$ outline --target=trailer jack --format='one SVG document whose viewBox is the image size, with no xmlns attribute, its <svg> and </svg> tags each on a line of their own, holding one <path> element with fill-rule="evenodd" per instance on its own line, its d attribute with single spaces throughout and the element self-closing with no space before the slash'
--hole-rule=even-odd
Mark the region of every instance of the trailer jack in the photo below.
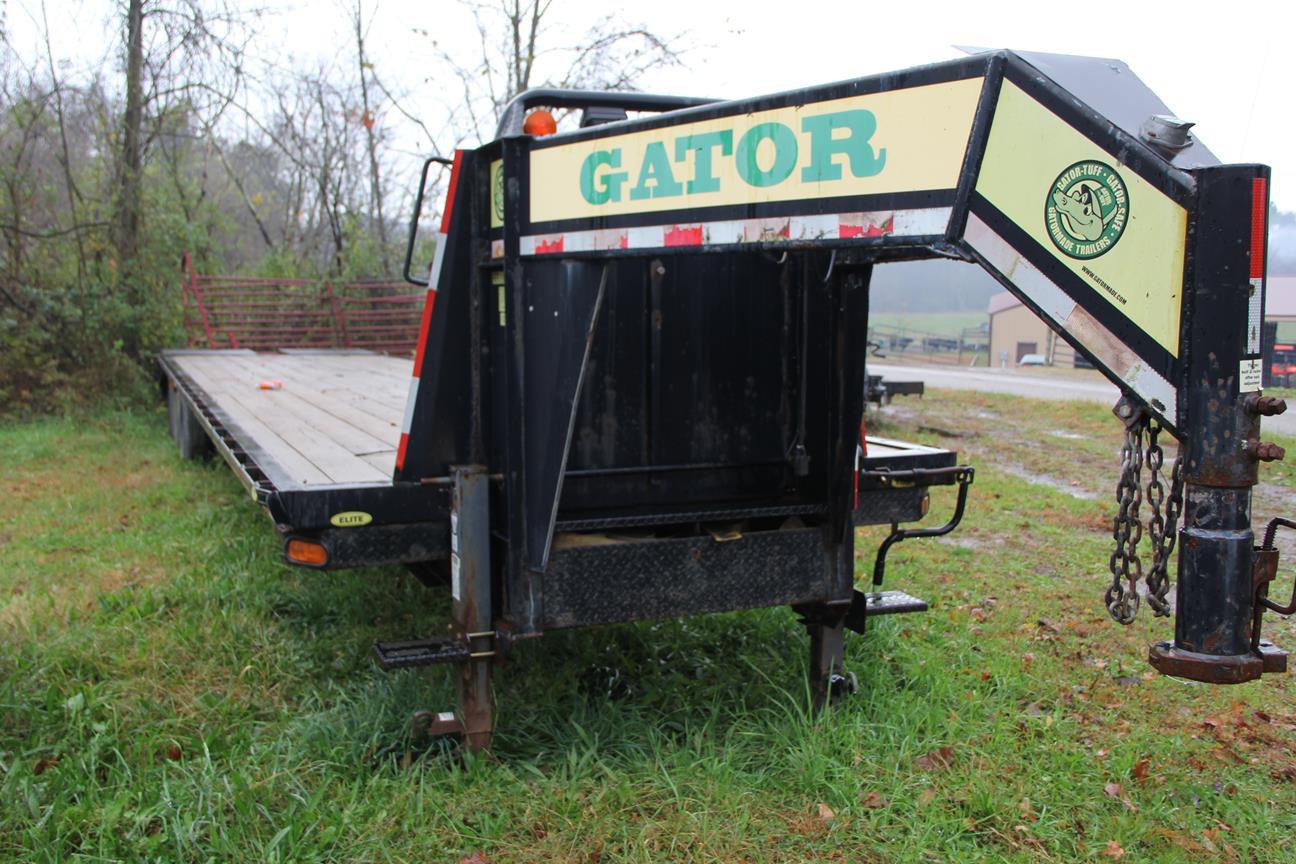
<svg viewBox="0 0 1296 864">
<path fill-rule="evenodd" d="M 1296 584 L 1288 604 L 1281 605 L 1268 597 L 1270 585 L 1276 578 L 1279 554 L 1273 542 L 1279 526 L 1296 530 L 1296 521 L 1275 517 L 1269 523 L 1260 546 L 1252 550 L 1252 584 L 1254 592 L 1254 605 L 1249 624 L 1249 652 L 1240 655 L 1214 654 L 1195 651 L 1180 646 L 1177 642 L 1161 641 L 1152 645 L 1149 651 L 1149 661 L 1154 668 L 1163 674 L 1204 682 L 1222 684 L 1238 683 L 1259 678 L 1262 674 L 1286 673 L 1288 665 L 1288 653 L 1261 637 L 1262 617 L 1266 609 L 1284 616 L 1296 613 Z M 1221 628 L 1205 637 L 1206 647 L 1213 647 L 1220 639 Z"/>
</svg>

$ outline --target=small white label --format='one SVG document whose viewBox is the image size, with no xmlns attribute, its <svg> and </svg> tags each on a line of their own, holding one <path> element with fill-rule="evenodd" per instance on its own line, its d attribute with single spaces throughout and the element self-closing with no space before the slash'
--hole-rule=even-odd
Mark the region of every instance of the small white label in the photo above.
<svg viewBox="0 0 1296 864">
<path fill-rule="evenodd" d="M 459 535 L 458 516 L 457 512 L 451 512 L 450 517 L 451 543 L 451 549 L 452 553 L 457 553 L 459 548 Z"/>
<path fill-rule="evenodd" d="M 1242 360 L 1239 369 L 1239 392 L 1244 393 L 1258 391 L 1262 388 L 1262 360 Z"/>
<path fill-rule="evenodd" d="M 460 556 L 455 552 L 452 552 L 450 559 L 452 582 L 452 596 L 455 601 L 459 601 L 461 597 Z"/>
<path fill-rule="evenodd" d="M 1246 354 L 1259 354 L 1263 316 L 1263 279 L 1257 278 L 1249 280 L 1250 289 L 1248 308 L 1248 317 L 1246 347 Z"/>
</svg>

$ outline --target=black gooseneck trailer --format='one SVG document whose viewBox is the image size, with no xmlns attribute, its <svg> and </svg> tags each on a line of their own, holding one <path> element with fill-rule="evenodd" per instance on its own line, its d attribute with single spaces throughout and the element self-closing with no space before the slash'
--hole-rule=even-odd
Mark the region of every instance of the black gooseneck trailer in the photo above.
<svg viewBox="0 0 1296 864">
<path fill-rule="evenodd" d="M 1002 51 L 884 75 L 736 102 L 546 91 L 523 94 L 505 114 L 497 141 L 455 154 L 406 410 L 385 454 L 349 453 L 392 474 L 349 476 L 343 456 L 311 437 L 310 406 L 295 406 L 294 423 L 258 416 L 254 401 L 273 402 L 281 393 L 241 394 L 213 371 L 211 353 L 169 352 L 161 357 L 179 435 L 205 433 L 275 519 L 292 562 L 328 569 L 377 562 L 405 563 L 424 575 L 446 561 L 453 601 L 450 636 L 376 646 L 385 667 L 449 661 L 458 665 L 458 710 L 432 717 L 433 731 L 462 733 L 472 748 L 490 745 L 490 671 L 517 643 L 559 628 L 776 605 L 793 605 L 809 630 L 816 701 L 849 681 L 842 667 L 844 629 L 862 630 L 869 615 L 924 608 L 906 594 L 855 589 L 855 525 L 893 525 L 876 558 L 875 582 L 895 541 L 951 531 L 961 517 L 973 474 L 949 452 L 864 436 L 869 276 L 875 263 L 938 256 L 980 263 L 1122 389 L 1126 426 L 1155 424 L 1179 440 L 1185 452 L 1175 639 L 1152 647 L 1152 665 L 1169 674 L 1233 683 L 1285 668 L 1285 655 L 1259 640 L 1259 621 L 1277 559 L 1250 531 L 1250 493 L 1259 459 L 1278 455 L 1259 439 L 1259 417 L 1283 406 L 1259 393 L 1268 168 L 1221 165 L 1122 63 Z M 522 133 L 522 118 L 535 106 L 585 109 L 586 126 L 544 137 Z M 932 484 L 958 485 L 957 511 L 939 528 L 900 529 L 924 517 Z M 345 357 L 327 356 L 348 409 L 378 416 L 363 376 L 347 377 Z M 285 470 L 299 456 L 319 467 L 312 448 L 334 454 L 337 471 Z M 244 354 L 239 361 L 249 379 L 284 358 Z"/>
</svg>

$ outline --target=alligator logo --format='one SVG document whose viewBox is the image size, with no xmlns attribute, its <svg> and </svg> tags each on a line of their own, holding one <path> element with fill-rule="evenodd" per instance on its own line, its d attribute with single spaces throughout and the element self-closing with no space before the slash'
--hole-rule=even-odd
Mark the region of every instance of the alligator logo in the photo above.
<svg viewBox="0 0 1296 864">
<path fill-rule="evenodd" d="M 490 165 L 491 217 L 491 228 L 502 227 L 505 214 L 504 186 L 502 172 L 502 160 L 497 160 Z"/>
<path fill-rule="evenodd" d="M 1110 165 L 1094 160 L 1087 160 L 1070 165 L 1052 183 L 1046 196 L 1044 213 L 1046 230 L 1056 247 L 1067 256 L 1079 259 L 1093 259 L 1109 251 L 1119 240 L 1129 220 L 1129 200 L 1127 188 L 1122 178 Z"/>
</svg>

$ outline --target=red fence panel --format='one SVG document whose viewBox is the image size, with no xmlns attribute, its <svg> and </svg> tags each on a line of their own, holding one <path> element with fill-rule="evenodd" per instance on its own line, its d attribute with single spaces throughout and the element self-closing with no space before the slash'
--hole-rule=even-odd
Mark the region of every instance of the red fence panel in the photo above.
<svg viewBox="0 0 1296 864">
<path fill-rule="evenodd" d="M 391 354 L 414 354 L 417 343 L 423 297 L 401 282 L 338 282 L 196 274 L 188 253 L 184 254 L 182 276 L 183 318 L 189 347 L 229 347 L 271 350 L 282 348 L 360 348 Z"/>
</svg>

